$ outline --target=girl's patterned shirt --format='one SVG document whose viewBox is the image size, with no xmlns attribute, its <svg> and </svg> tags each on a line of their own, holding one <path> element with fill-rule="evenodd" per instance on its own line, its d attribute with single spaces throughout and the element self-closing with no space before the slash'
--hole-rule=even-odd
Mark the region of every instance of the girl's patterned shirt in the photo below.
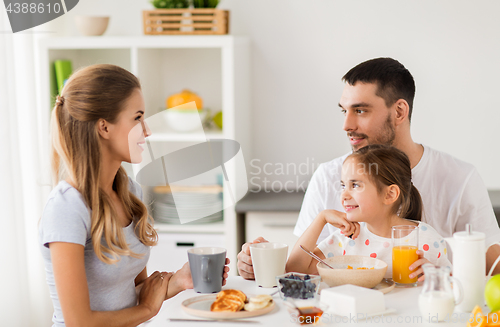
<svg viewBox="0 0 500 327">
<path fill-rule="evenodd" d="M 319 243 L 318 247 L 323 253 L 326 258 L 343 255 L 361 255 L 379 259 L 387 263 L 388 267 L 384 278 L 392 278 L 392 239 L 378 236 L 370 232 L 365 223 L 360 223 L 360 235 L 354 240 L 345 236 L 338 230 Z M 426 223 L 418 222 L 419 224 L 419 249 L 424 252 L 424 257 L 430 261 L 433 265 L 452 267 L 447 255 L 448 252 L 445 240 L 438 234 L 436 230 Z"/>
</svg>

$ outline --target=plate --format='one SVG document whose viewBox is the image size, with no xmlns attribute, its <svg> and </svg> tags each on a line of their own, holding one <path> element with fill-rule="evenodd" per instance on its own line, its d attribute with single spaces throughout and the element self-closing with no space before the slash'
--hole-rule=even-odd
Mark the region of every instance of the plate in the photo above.
<svg viewBox="0 0 500 327">
<path fill-rule="evenodd" d="M 380 291 L 385 294 L 391 291 L 395 288 L 395 282 L 391 279 L 383 279 L 379 284 L 372 288 L 372 289 Z"/>
<path fill-rule="evenodd" d="M 262 315 L 266 314 L 270 312 L 275 308 L 275 304 L 274 300 L 265 308 L 253 311 L 224 312 L 214 312 L 210 311 L 211 304 L 215 301 L 217 294 L 212 294 L 210 295 L 206 295 L 194 297 L 189 299 L 182 302 L 182 307 L 185 312 L 189 314 L 194 316 L 206 318 L 221 319 L 236 319 L 253 317 Z"/>
</svg>

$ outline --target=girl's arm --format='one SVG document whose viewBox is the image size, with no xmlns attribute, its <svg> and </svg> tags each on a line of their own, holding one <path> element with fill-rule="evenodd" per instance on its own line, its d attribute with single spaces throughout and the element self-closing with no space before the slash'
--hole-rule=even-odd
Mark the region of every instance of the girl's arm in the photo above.
<svg viewBox="0 0 500 327">
<path fill-rule="evenodd" d="M 316 242 L 326 223 L 326 222 L 321 211 L 306 230 L 299 238 L 295 244 L 289 257 L 286 264 L 286 272 L 297 272 L 311 274 L 317 274 L 316 265 L 317 261 L 304 252 L 299 246 L 301 245 L 307 249 L 312 251 L 322 259 L 324 259 L 324 255 L 322 253 L 316 246 Z"/>
<path fill-rule="evenodd" d="M 136 326 L 157 314 L 165 297 L 171 274 L 164 275 L 164 279 L 160 279 L 160 272 L 155 272 L 149 277 L 144 279 L 147 270 L 140 273 L 136 279 L 137 283 L 141 279 L 143 283 L 138 306 L 116 311 L 91 311 L 90 302 L 84 263 L 84 246 L 74 243 L 54 242 L 49 244 L 56 287 L 66 326 Z"/>
<path fill-rule="evenodd" d="M 303 251 L 299 246 L 301 245 L 310 250 L 315 254 L 322 259 L 326 259 L 321 250 L 316 246 L 316 242 L 324 227 L 328 223 L 338 228 L 346 235 L 352 235 L 353 240 L 358 236 L 360 231 L 359 224 L 347 221 L 344 213 L 334 210 L 322 210 L 298 240 L 294 246 L 286 265 L 286 271 L 289 272 L 293 271 L 298 272 L 312 274 L 318 274 L 316 266 L 317 261 Z"/>
</svg>

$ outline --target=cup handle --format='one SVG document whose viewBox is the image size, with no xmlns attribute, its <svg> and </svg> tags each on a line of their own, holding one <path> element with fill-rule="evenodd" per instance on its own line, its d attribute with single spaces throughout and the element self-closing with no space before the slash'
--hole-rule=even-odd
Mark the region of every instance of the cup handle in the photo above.
<svg viewBox="0 0 500 327">
<path fill-rule="evenodd" d="M 459 294 L 458 299 L 455 299 L 455 305 L 457 305 L 461 303 L 462 302 L 464 293 L 463 288 L 459 280 L 453 277 L 449 277 L 453 284 L 453 287 L 457 286 L 459 291 Z"/>
<path fill-rule="evenodd" d="M 205 257 L 202 257 L 201 268 L 202 273 L 203 277 L 203 281 L 206 282 L 210 282 L 208 274 L 209 258 Z"/>
</svg>

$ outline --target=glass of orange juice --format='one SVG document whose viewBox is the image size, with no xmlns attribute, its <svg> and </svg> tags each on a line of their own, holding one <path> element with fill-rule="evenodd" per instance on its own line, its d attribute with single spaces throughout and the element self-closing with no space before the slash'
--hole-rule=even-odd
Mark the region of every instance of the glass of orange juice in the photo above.
<svg viewBox="0 0 500 327">
<path fill-rule="evenodd" d="M 417 285 L 418 277 L 411 278 L 409 276 L 411 272 L 409 268 L 411 264 L 418 260 L 417 249 L 418 251 L 418 226 L 408 225 L 398 225 L 392 227 L 392 240 L 393 244 L 392 257 L 393 281 L 399 286 L 411 287 Z"/>
</svg>

